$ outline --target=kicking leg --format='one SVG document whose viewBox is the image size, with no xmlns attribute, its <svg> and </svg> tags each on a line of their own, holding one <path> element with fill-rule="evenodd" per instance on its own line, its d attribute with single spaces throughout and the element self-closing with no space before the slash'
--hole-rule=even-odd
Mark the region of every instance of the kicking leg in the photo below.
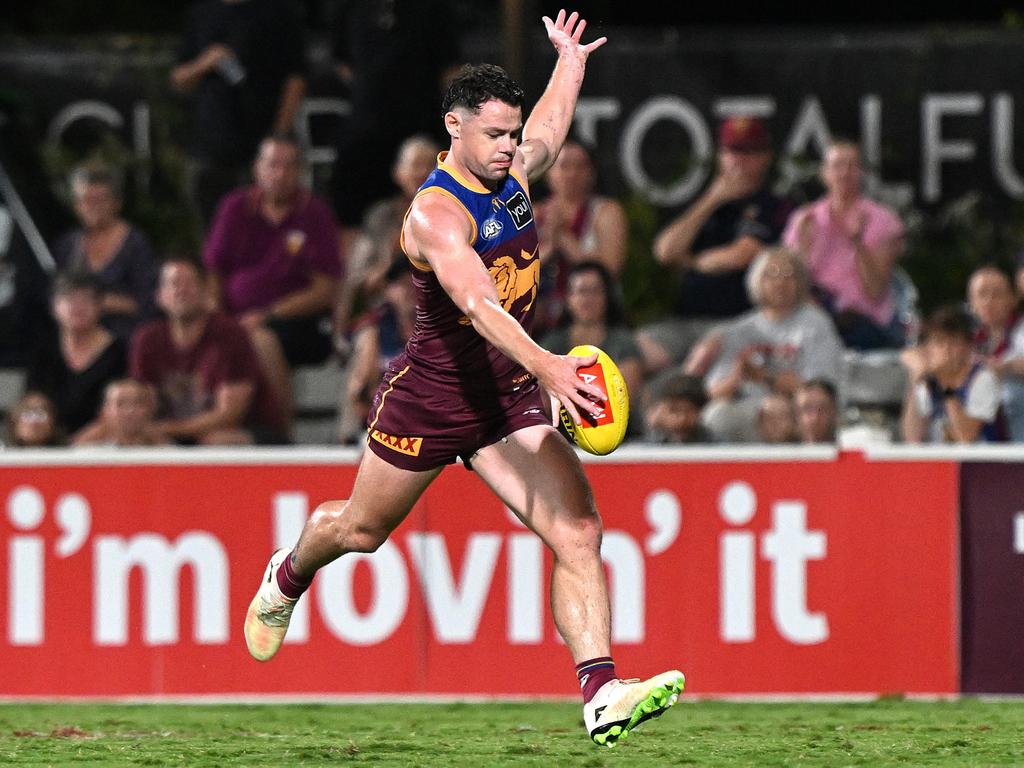
<svg viewBox="0 0 1024 768">
<path fill-rule="evenodd" d="M 325 502 L 319 505 L 307 521 L 292 554 L 292 564 L 297 575 L 309 578 L 320 568 L 348 552 L 374 552 L 404 519 L 427 487 L 440 472 L 440 468 L 428 471 L 418 472 L 397 468 L 383 460 L 371 450 L 365 450 L 350 499 Z"/>
<path fill-rule="evenodd" d="M 259 661 L 266 661 L 273 657 L 282 644 L 294 606 L 318 569 L 349 552 L 374 552 L 405 517 L 440 469 L 418 472 L 395 468 L 370 450 L 363 454 L 350 500 L 326 501 L 319 505 L 307 521 L 294 550 L 279 550 L 272 556 L 264 578 L 247 611 L 244 632 L 250 654 Z"/>
<path fill-rule="evenodd" d="M 584 723 L 593 742 L 611 747 L 642 722 L 658 716 L 674 704 L 684 686 L 683 674 L 674 669 L 643 681 L 623 681 L 616 678 L 610 652 L 610 613 L 605 575 L 600 556 L 601 525 L 589 485 L 576 454 L 556 431 L 544 425 L 519 430 L 501 441 L 478 451 L 472 459 L 473 468 L 509 507 L 549 546 L 554 556 L 551 596 L 553 617 L 576 663 L 584 700 Z"/>
</svg>

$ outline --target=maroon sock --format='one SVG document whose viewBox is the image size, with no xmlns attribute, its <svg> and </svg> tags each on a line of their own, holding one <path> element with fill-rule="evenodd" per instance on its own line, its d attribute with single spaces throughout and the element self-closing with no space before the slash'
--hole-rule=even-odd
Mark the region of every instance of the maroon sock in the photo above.
<svg viewBox="0 0 1024 768">
<path fill-rule="evenodd" d="M 277 579 L 278 585 L 283 595 L 292 599 L 298 599 L 308 588 L 312 581 L 312 577 L 306 578 L 298 575 L 294 572 L 292 560 L 293 556 L 290 552 L 277 571 Z"/>
<path fill-rule="evenodd" d="M 616 677 L 614 663 L 611 657 L 598 657 L 581 663 L 576 666 L 576 672 L 581 686 L 584 703 L 588 703 L 602 686 Z"/>
</svg>

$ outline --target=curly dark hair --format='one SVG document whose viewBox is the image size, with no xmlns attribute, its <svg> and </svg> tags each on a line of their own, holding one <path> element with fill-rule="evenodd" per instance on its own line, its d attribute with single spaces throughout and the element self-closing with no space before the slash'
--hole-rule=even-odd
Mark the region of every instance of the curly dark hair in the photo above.
<svg viewBox="0 0 1024 768">
<path fill-rule="evenodd" d="M 442 116 L 457 107 L 463 107 L 477 113 L 485 102 L 492 100 L 498 100 L 521 109 L 525 109 L 525 94 L 521 86 L 502 68 L 495 64 L 464 65 L 449 86 L 442 99 Z"/>
</svg>

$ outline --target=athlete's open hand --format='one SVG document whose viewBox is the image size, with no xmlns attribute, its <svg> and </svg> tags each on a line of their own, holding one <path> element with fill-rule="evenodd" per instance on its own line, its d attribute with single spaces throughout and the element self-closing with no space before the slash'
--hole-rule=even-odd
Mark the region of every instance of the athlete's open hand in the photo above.
<svg viewBox="0 0 1024 768">
<path fill-rule="evenodd" d="M 553 22 L 547 15 L 543 17 L 548 36 L 559 55 L 568 54 L 580 57 L 584 62 L 589 54 L 605 43 L 608 39 L 603 36 L 592 42 L 585 45 L 581 44 L 580 40 L 587 24 L 586 20 L 580 18 L 578 13 L 574 11 L 566 17 L 565 9 L 561 9 Z"/>
<path fill-rule="evenodd" d="M 580 410 L 596 416 L 601 410 L 599 404 L 607 398 L 607 394 L 594 384 L 585 383 L 576 373 L 578 368 L 594 365 L 597 361 L 597 353 L 586 356 L 558 355 L 551 354 L 535 372 L 538 381 L 548 393 L 551 400 L 552 422 L 557 428 L 561 406 L 565 408 L 576 424 L 581 423 Z"/>
</svg>

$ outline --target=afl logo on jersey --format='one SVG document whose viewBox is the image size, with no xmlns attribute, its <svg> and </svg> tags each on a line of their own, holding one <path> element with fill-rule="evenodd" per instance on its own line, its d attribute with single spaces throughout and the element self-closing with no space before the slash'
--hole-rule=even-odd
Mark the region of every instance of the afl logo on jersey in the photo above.
<svg viewBox="0 0 1024 768">
<path fill-rule="evenodd" d="M 506 201 L 505 205 L 518 231 L 533 221 L 533 216 L 532 209 L 529 202 L 522 191 L 518 191 Z"/>
<path fill-rule="evenodd" d="M 491 218 L 484 221 L 480 231 L 483 238 L 487 240 L 493 239 L 499 235 L 503 229 L 501 222 L 493 218 Z"/>
</svg>

